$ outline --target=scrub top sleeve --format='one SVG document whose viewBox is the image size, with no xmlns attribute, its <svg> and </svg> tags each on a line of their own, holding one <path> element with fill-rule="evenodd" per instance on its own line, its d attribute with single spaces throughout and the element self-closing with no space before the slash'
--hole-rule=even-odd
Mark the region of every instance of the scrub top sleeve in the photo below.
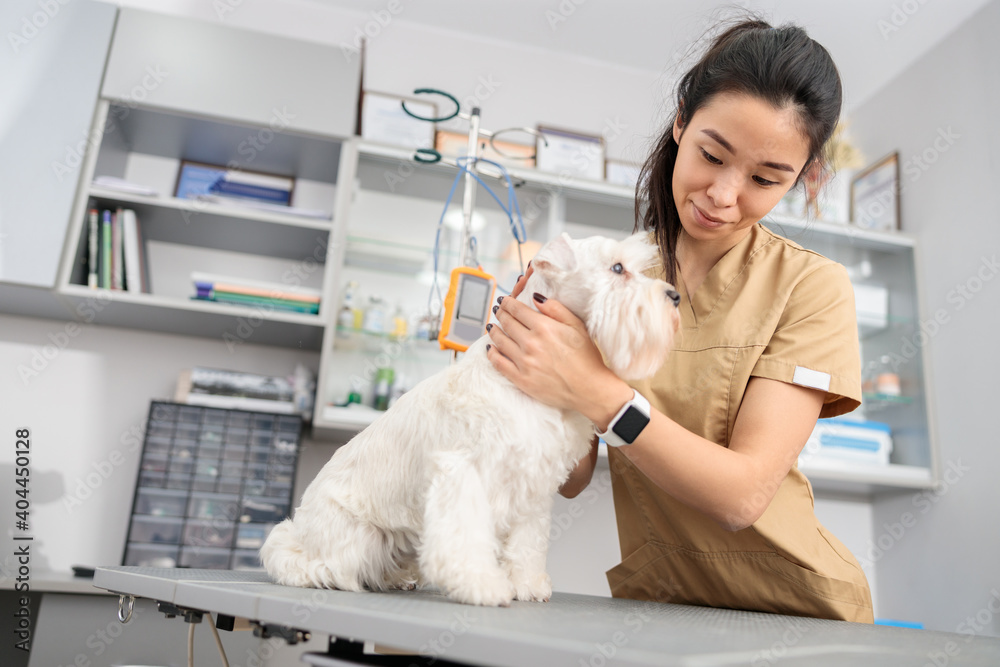
<svg viewBox="0 0 1000 667">
<path fill-rule="evenodd" d="M 803 386 L 824 390 L 826 394 L 820 418 L 833 417 L 853 411 L 861 403 L 861 364 L 853 289 L 845 268 L 831 261 L 806 275 L 794 287 L 779 319 L 777 327 L 751 374 Z"/>
</svg>

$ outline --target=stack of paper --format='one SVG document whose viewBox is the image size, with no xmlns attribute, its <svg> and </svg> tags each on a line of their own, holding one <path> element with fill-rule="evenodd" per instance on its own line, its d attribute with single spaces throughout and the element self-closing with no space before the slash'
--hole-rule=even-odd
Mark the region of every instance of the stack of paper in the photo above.
<svg viewBox="0 0 1000 667">
<path fill-rule="evenodd" d="M 209 194 L 198 195 L 197 200 L 218 204 L 231 205 L 277 213 L 310 218 L 329 220 L 331 217 L 329 212 L 318 209 L 309 209 L 248 199 L 242 199 Z"/>
<path fill-rule="evenodd" d="M 184 371 L 180 374 L 174 399 L 179 402 L 216 407 L 231 408 L 287 413 L 295 413 L 295 387 L 289 378 L 262 375 L 218 369 L 196 367 L 189 371 Z"/>
<path fill-rule="evenodd" d="M 124 180 L 120 178 L 109 176 L 96 176 L 93 182 L 94 186 L 126 193 L 153 196 L 158 195 L 157 191 L 144 185 Z"/>
</svg>

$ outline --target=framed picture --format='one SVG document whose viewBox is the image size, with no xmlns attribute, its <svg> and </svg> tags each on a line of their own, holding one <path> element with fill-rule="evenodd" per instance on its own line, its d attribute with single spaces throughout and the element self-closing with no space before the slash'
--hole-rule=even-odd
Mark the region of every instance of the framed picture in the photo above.
<svg viewBox="0 0 1000 667">
<path fill-rule="evenodd" d="M 507 166 L 533 167 L 535 163 L 535 146 L 497 140 L 491 142 L 486 139 L 479 139 L 482 149 L 480 157 L 498 162 Z M 467 155 L 468 150 L 468 134 L 448 131 L 439 130 L 436 134 L 434 147 L 445 157 L 455 157 Z"/>
<path fill-rule="evenodd" d="M 627 186 L 631 188 L 636 188 L 641 171 L 642 165 L 608 158 L 605 162 L 605 179 L 608 183 Z"/>
<path fill-rule="evenodd" d="M 361 138 L 380 143 L 415 149 L 433 147 L 435 138 L 435 123 L 418 119 L 407 114 L 401 106 L 404 100 L 409 110 L 426 118 L 437 118 L 437 105 L 424 99 L 404 97 L 370 91 L 364 91 L 362 95 L 361 120 Z"/>
<path fill-rule="evenodd" d="M 536 141 L 536 166 L 541 171 L 573 176 L 599 181 L 605 178 L 605 145 L 602 137 L 542 126 L 538 126 L 538 132 L 546 138 L 547 144 L 539 137 Z"/>
<path fill-rule="evenodd" d="M 286 177 L 189 161 L 182 159 L 178 173 L 174 196 L 183 199 L 192 199 L 212 197 L 248 200 L 286 206 L 291 204 L 295 181 L 293 177 Z"/>
<path fill-rule="evenodd" d="M 862 228 L 883 231 L 893 231 L 901 229 L 899 196 L 900 186 L 898 152 L 893 152 L 855 175 L 851 182 L 850 207 L 852 223 Z"/>
</svg>

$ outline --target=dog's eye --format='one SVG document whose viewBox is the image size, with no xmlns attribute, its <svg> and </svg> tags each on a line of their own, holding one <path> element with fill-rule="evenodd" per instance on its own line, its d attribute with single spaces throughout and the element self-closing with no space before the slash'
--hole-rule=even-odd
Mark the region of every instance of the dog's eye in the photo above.
<svg viewBox="0 0 1000 667">
<path fill-rule="evenodd" d="M 612 271 L 618 274 L 620 274 L 624 273 L 624 268 L 622 264 L 621 263 L 617 263 L 611 267 Z"/>
</svg>

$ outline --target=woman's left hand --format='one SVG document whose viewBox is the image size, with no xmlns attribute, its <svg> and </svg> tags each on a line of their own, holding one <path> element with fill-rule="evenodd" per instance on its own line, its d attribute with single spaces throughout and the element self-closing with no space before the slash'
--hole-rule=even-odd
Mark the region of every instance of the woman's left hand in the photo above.
<svg viewBox="0 0 1000 667">
<path fill-rule="evenodd" d="M 600 352 L 588 334 L 584 323 L 558 301 L 534 299 L 539 312 L 511 297 L 504 297 L 495 313 L 501 326 L 490 326 L 491 347 L 488 351 L 488 358 L 497 370 L 528 395 L 553 407 L 576 410 L 588 414 L 587 389 L 597 383 L 615 380 L 624 385 L 605 365 Z"/>
</svg>

